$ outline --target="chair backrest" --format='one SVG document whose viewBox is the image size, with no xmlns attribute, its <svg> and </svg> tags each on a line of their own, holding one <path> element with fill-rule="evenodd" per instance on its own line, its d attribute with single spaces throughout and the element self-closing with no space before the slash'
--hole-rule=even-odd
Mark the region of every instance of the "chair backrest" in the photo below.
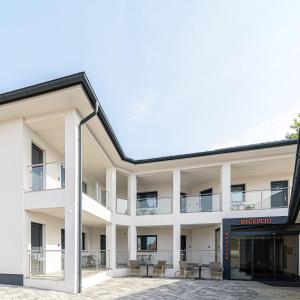
<svg viewBox="0 0 300 300">
<path fill-rule="evenodd" d="M 138 268 L 139 266 L 137 260 L 129 260 L 129 264 L 130 268 L 134 269 L 132 268 Z"/>
<path fill-rule="evenodd" d="M 165 266 L 166 265 L 166 261 L 162 260 L 158 260 L 158 265 L 161 266 Z"/>
<path fill-rule="evenodd" d="M 213 271 L 220 272 L 222 269 L 221 264 L 218 262 L 210 262 L 210 266 L 209 267 L 211 271 Z"/>
<path fill-rule="evenodd" d="M 180 268 L 180 275 L 185 275 L 186 270 L 188 266 L 188 263 L 185 261 L 181 261 L 179 262 Z"/>
</svg>

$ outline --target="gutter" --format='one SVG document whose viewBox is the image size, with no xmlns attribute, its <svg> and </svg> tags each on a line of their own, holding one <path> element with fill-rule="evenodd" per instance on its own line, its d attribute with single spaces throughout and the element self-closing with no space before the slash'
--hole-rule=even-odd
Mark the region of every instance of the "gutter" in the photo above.
<svg viewBox="0 0 300 300">
<path fill-rule="evenodd" d="M 292 187 L 291 198 L 289 207 L 288 218 L 287 223 L 290 224 L 295 223 L 296 220 L 300 210 L 300 130 L 299 128 L 298 137 L 298 143 L 296 153 L 295 163 L 293 179 L 293 183 Z"/>
<path fill-rule="evenodd" d="M 78 144 L 79 150 L 78 148 L 79 154 L 78 152 L 79 160 L 78 183 L 79 202 L 78 203 L 78 293 L 81 293 L 82 289 L 82 126 L 91 119 L 95 116 L 97 115 L 99 107 L 98 101 L 94 103 L 94 110 L 93 112 L 82 119 L 79 124 L 79 131 Z"/>
</svg>

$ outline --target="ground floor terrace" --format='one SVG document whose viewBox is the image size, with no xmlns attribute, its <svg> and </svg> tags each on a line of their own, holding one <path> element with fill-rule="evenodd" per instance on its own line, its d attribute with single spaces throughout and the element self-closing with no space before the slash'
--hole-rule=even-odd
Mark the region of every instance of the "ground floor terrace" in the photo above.
<svg viewBox="0 0 300 300">
<path fill-rule="evenodd" d="M 299 288 L 269 286 L 255 281 L 229 281 L 225 280 L 221 281 L 211 280 L 187 280 L 181 279 L 159 278 L 152 279 L 148 278 L 122 277 L 124 278 L 114 278 L 101 283 L 85 290 L 80 295 L 29 288 L 21 287 L 16 287 L 0 285 L 0 299 L 21 299 L 25 300 L 34 299 L 102 299 L 170 299 L 203 299 L 207 300 L 212 299 L 262 299 L 266 300 L 270 299 L 274 300 L 279 299 L 300 299 L 300 292 Z"/>
<path fill-rule="evenodd" d="M 81 265 L 82 269 L 83 287 L 88 287 L 109 277 L 124 276 L 130 274 L 130 260 L 135 260 L 141 268 L 141 276 L 145 275 L 145 266 L 150 264 L 149 271 L 163 260 L 166 267 L 163 275 L 167 277 L 174 277 L 179 268 L 179 261 L 190 263 L 209 265 L 211 261 L 221 263 L 220 237 L 220 224 L 148 226 L 121 225 L 106 223 L 95 217 L 84 212 L 83 215 Z M 26 212 L 26 241 L 25 258 L 24 285 L 54 289 L 63 289 L 58 288 L 70 273 L 70 253 L 68 258 L 66 247 L 66 241 L 71 234 L 64 217 L 65 213 L 63 209 L 56 208 L 36 211 L 32 210 Z M 46 285 L 46 281 L 55 281 L 58 283 Z"/>
</svg>

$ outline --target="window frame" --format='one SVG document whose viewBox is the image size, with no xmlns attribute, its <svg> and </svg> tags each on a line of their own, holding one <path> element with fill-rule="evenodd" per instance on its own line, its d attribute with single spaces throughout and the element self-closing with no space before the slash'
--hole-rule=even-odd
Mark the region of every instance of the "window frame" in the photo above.
<svg viewBox="0 0 300 300">
<path fill-rule="evenodd" d="M 157 244 L 158 242 L 157 235 L 137 235 L 137 251 L 142 252 L 157 252 Z M 143 247 L 142 248 L 143 243 L 142 242 L 142 238 L 145 238 L 146 240 L 146 245 L 148 245 L 147 240 L 149 237 L 152 238 L 154 237 L 155 239 L 155 248 L 154 250 L 148 249 L 142 249 Z M 140 250 L 138 245 L 139 244 L 138 241 L 140 237 L 141 241 L 141 243 L 140 243 L 141 245 Z"/>
<path fill-rule="evenodd" d="M 237 202 L 235 203 L 241 202 L 245 202 L 245 197 L 246 199 L 245 195 L 246 189 L 246 184 L 244 183 L 242 184 L 235 184 L 231 185 L 231 194 L 234 193 L 242 193 L 242 200 L 240 201 L 231 201 L 233 202 Z M 241 187 L 244 189 L 241 191 L 232 191 L 233 186 L 234 187 Z"/>
</svg>

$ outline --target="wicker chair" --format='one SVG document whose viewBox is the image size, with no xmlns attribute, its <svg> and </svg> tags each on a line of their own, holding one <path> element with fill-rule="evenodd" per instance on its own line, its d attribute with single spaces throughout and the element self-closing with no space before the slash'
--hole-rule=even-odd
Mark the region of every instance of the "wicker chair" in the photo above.
<svg viewBox="0 0 300 300">
<path fill-rule="evenodd" d="M 190 266 L 189 265 L 188 263 L 184 261 L 180 261 L 179 263 L 180 267 L 180 277 L 185 279 L 188 278 L 194 278 L 195 274 L 195 268 Z"/>
<path fill-rule="evenodd" d="M 137 276 L 139 276 L 140 272 L 140 267 L 137 260 L 129 260 L 130 274 L 133 273 Z"/>
<path fill-rule="evenodd" d="M 223 276 L 223 269 L 220 264 L 221 263 L 215 262 L 210 262 L 210 263 L 209 267 L 210 273 L 211 278 L 216 277 L 214 276 L 218 277 L 219 280 L 221 280 Z"/>
<path fill-rule="evenodd" d="M 163 261 L 159 260 L 157 266 L 156 264 L 153 268 L 153 275 L 156 274 L 157 274 L 158 277 L 165 276 L 166 261 Z"/>
</svg>

